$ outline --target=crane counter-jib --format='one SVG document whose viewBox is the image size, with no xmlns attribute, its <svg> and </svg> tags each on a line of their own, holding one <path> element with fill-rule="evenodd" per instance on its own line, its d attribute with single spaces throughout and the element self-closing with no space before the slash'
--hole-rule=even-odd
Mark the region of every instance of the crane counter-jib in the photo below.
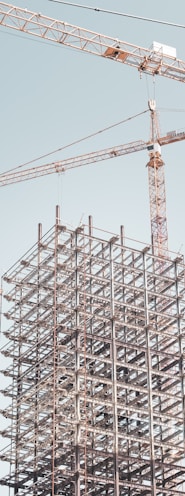
<svg viewBox="0 0 185 496">
<path fill-rule="evenodd" d="M 9 28 L 53 42 L 92 54 L 111 59 L 118 62 L 135 67 L 140 71 L 152 75 L 156 74 L 183 82 L 185 82 L 185 62 L 175 57 L 174 52 L 163 49 L 167 46 L 159 43 L 153 42 L 152 47 L 148 49 L 98 33 L 73 25 L 67 23 L 61 20 L 51 18 L 40 13 L 36 13 L 24 8 L 20 8 L 4 2 L 0 2 L 0 25 Z"/>
</svg>

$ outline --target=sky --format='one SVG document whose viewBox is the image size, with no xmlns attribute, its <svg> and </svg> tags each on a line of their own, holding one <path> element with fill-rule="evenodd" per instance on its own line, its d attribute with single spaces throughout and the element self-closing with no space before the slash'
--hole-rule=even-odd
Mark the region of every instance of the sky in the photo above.
<svg viewBox="0 0 185 496">
<path fill-rule="evenodd" d="M 86 137 L 123 120 L 127 122 L 60 152 L 49 156 L 38 164 L 58 160 L 141 139 L 147 141 L 150 136 L 150 116 L 148 111 L 136 118 L 130 118 L 148 109 L 148 100 L 156 98 L 161 136 L 172 130 L 185 130 L 184 118 L 185 114 L 184 84 L 164 77 L 140 76 L 136 68 L 131 67 L 41 40 L 0 26 L 1 59 L 0 172 L 6 171 Z M 44 234 L 55 223 L 55 205 L 60 204 L 62 223 L 76 227 L 81 223 L 87 223 L 89 214 L 93 216 L 94 226 L 119 234 L 120 225 L 124 225 L 126 238 L 139 240 L 146 244 L 150 243 L 150 219 L 147 168 L 148 156 L 147 150 L 134 154 L 67 172 L 60 177 L 56 174 L 4 187 L 0 191 L 0 229 L 1 233 L 0 254 L 0 269 L 1 275 L 37 241 L 37 225 L 42 222 Z M 17 0 L 16 5 L 91 30 L 149 49 L 154 40 L 176 48 L 178 58 L 185 60 L 184 45 L 185 29 L 63 5 L 47 0 Z M 165 165 L 169 250 L 185 254 L 185 229 L 184 224 L 185 202 L 184 188 L 185 182 L 185 141 L 162 147 L 162 155 Z M 132 0 L 126 3 L 121 0 L 76 0 L 75 4 L 82 4 L 180 24 L 185 18 L 185 4 L 180 0 L 174 2 L 164 1 Z M 5 489 L 3 496 L 9 496 Z M 4 471 L 1 463 L 0 470 Z"/>
</svg>

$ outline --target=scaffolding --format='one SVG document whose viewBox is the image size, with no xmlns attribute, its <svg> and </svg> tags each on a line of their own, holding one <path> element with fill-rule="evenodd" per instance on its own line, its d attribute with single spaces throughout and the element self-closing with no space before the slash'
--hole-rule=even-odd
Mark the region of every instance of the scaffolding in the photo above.
<svg viewBox="0 0 185 496">
<path fill-rule="evenodd" d="M 0 433 L 10 440 L 8 446 L 1 451 L 1 459 L 10 462 L 10 473 L 1 479 L 1 485 L 9 486 L 11 494 L 22 496 L 114 496 L 169 496 L 184 495 L 185 465 L 184 439 L 185 435 L 184 372 L 185 354 L 185 289 L 183 256 L 161 260 L 152 253 L 150 247 L 132 248 L 125 245 L 122 227 L 119 236 L 112 236 L 93 229 L 91 217 L 88 226 L 81 226 L 74 230 L 61 224 L 57 208 L 56 224 L 44 237 L 39 226 L 38 243 L 4 275 L 4 285 L 8 288 L 4 296 L 10 302 L 6 317 L 12 321 L 11 327 L 4 333 L 8 343 L 1 351 L 9 359 L 10 365 L 2 373 L 9 377 L 10 383 L 2 392 L 10 398 L 10 405 L 0 411 L 8 420 L 8 426 Z"/>
</svg>

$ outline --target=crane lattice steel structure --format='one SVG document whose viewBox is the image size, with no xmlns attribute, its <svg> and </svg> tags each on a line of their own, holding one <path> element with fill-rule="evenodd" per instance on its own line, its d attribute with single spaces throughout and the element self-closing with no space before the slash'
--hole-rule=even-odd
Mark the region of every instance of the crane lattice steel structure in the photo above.
<svg viewBox="0 0 185 496">
<path fill-rule="evenodd" d="M 44 39 L 82 51 L 113 60 L 137 68 L 140 72 L 144 72 L 151 75 L 159 75 L 174 79 L 181 82 L 185 82 L 185 62 L 165 53 L 163 50 L 162 45 L 157 48 L 148 49 L 135 45 L 98 33 L 76 26 L 67 23 L 63 21 L 51 18 L 40 13 L 36 13 L 24 8 L 20 8 L 4 2 L 0 2 L 0 25 L 10 28 Z"/>
<path fill-rule="evenodd" d="M 62 173 L 68 170 L 109 159 L 148 149 L 150 158 L 147 165 L 148 169 L 149 190 L 150 210 L 151 236 L 151 243 L 156 255 L 164 257 L 168 255 L 168 234 L 167 227 L 166 204 L 165 182 L 164 163 L 161 157 L 161 146 L 185 140 L 185 131 L 178 132 L 174 131 L 168 133 L 162 137 L 159 136 L 158 131 L 157 113 L 155 107 L 155 101 L 151 100 L 149 104 L 151 116 L 151 138 L 147 143 L 141 140 L 86 154 L 74 157 L 55 162 L 45 164 L 35 167 L 19 170 L 14 169 L 9 172 L 0 174 L 0 187 L 40 177 L 46 175 L 56 173 Z"/>
<path fill-rule="evenodd" d="M 185 131 L 172 131 L 161 137 L 157 137 L 155 141 L 150 140 L 146 142 L 142 140 L 140 140 L 92 152 L 77 156 L 75 156 L 54 162 L 47 163 L 39 166 L 35 166 L 30 168 L 20 170 L 13 169 L 9 172 L 4 172 L 0 174 L 0 187 L 6 186 L 20 182 L 38 178 L 50 174 L 58 173 L 61 174 L 75 168 L 82 167 L 94 163 L 96 163 L 110 159 L 137 152 L 147 150 L 152 154 L 156 148 L 154 145 L 160 145 L 160 147 L 185 140 Z"/>
<path fill-rule="evenodd" d="M 137 68 L 140 72 L 144 72 L 151 75 L 159 75 L 174 79 L 180 82 L 185 82 L 185 63 L 177 58 L 173 51 L 166 52 L 165 46 L 155 43 L 152 49 L 147 49 L 113 38 L 76 26 L 69 24 L 63 21 L 54 19 L 39 13 L 35 13 L 27 9 L 14 6 L 4 2 L 0 2 L 0 25 L 17 30 L 22 32 L 85 52 L 113 60 Z M 148 165 L 149 175 L 149 188 L 152 243 L 158 254 L 167 255 L 168 249 L 168 239 L 166 213 L 166 202 L 164 169 L 160 151 L 153 149 Z M 151 107 L 152 123 L 152 141 L 155 142 L 155 109 Z M 49 172 L 50 167 L 44 166 L 39 168 L 41 176 Z M 138 142 L 136 145 L 137 150 L 132 149 L 131 144 L 125 153 L 142 149 Z M 102 159 L 106 159 L 105 158 L 106 152 L 110 159 L 112 151 L 102 152 Z M 26 179 L 26 173 L 21 173 L 20 181 Z M 123 148 L 114 151 L 118 154 L 123 154 Z M 11 175 L 4 181 L 14 182 Z M 35 172 L 30 171 L 30 177 L 36 177 Z M 97 155 L 96 158 L 91 155 L 91 159 L 98 160 Z M 89 159 L 85 158 L 86 164 Z M 2 186 L 4 180 L 2 175 Z"/>
<path fill-rule="evenodd" d="M 1 351 L 9 361 L 8 367 L 1 372 L 12 382 L 0 392 L 10 399 L 10 405 L 0 412 L 11 424 L 0 432 L 6 438 L 10 438 L 10 444 L 0 452 L 0 459 L 10 462 L 10 472 L 0 480 L 1 485 L 8 486 L 15 496 L 183 496 L 185 475 L 184 457 L 185 453 L 185 337 L 185 306 L 184 257 L 168 258 L 161 262 L 167 250 L 167 231 L 165 201 L 164 169 L 159 146 L 185 139 L 185 133 L 170 133 L 162 138 L 156 135 L 156 115 L 154 102 L 150 102 L 152 128 L 151 139 L 148 143 L 141 141 L 30 169 L 2 174 L 0 178 L 0 186 L 56 172 L 141 150 L 148 149 L 150 156 L 148 163 L 152 234 L 158 248 L 151 252 L 150 247 L 134 248 L 126 245 L 122 226 L 119 237 L 94 231 L 91 217 L 88 225 L 73 230 L 61 224 L 57 208 L 56 225 L 43 238 L 40 224 L 37 244 L 4 275 L 4 283 L 10 286 L 3 295 L 11 305 L 5 315 L 13 324 L 4 332 L 8 343 Z M 140 71 L 153 75 L 157 74 L 185 82 L 185 63 L 173 57 L 167 56 L 160 50 L 148 50 L 16 7 L 0 1 L 0 24 L 39 37 L 136 67 Z"/>
</svg>

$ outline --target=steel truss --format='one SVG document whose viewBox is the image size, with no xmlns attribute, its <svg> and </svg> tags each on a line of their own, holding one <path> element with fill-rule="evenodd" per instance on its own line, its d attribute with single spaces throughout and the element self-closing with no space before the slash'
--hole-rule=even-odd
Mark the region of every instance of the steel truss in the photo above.
<svg viewBox="0 0 185 496">
<path fill-rule="evenodd" d="M 183 314 L 185 306 L 184 285 L 184 263 L 182 257 L 164 261 L 153 255 L 148 247 L 142 250 L 125 246 L 122 229 L 120 237 L 112 237 L 92 229 L 92 223 L 73 230 L 61 225 L 57 217 L 56 225 L 42 238 L 40 225 L 38 242 L 3 278 L 11 286 L 4 296 L 12 305 L 5 316 L 14 322 L 6 333 L 7 345 L 2 352 L 12 363 L 3 373 L 10 378 L 11 384 L 3 390 L 4 395 L 10 397 L 11 404 L 0 413 L 8 418 L 10 424 L 1 434 L 10 440 L 10 445 L 1 452 L 1 459 L 10 462 L 11 472 L 1 480 L 1 484 L 11 487 L 14 495 L 23 496 L 88 496 L 169 496 L 184 495 L 182 483 L 185 479 L 184 436 L 185 423 L 184 414 L 184 352 L 185 344 L 184 329 L 185 323 Z"/>
<path fill-rule="evenodd" d="M 51 18 L 40 13 L 36 13 L 25 8 L 21 8 L 4 2 L 0 2 L 0 25 L 35 37 L 43 39 L 81 51 L 110 59 L 136 68 L 140 73 L 144 72 L 151 75 L 159 75 L 173 79 L 181 82 L 185 82 L 185 62 L 176 58 L 174 54 L 173 55 L 165 54 L 161 44 L 157 49 L 153 47 L 149 49 L 145 48 L 98 33 L 68 23 L 64 21 Z"/>
</svg>

